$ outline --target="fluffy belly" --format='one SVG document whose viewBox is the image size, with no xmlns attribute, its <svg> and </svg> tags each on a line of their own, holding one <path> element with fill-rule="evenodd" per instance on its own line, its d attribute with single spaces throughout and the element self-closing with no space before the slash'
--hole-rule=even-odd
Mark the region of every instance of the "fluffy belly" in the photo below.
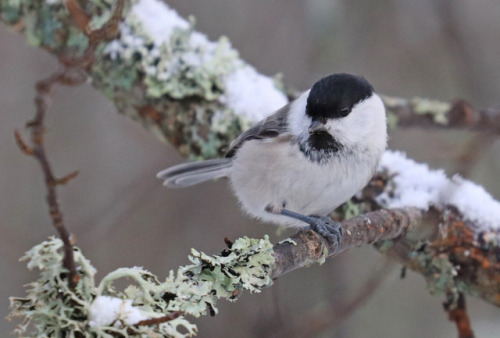
<svg viewBox="0 0 500 338">
<path fill-rule="evenodd" d="M 242 206 L 243 210 L 252 216 L 264 221 L 290 226 L 305 226 L 302 222 L 280 215 L 275 215 L 265 211 L 268 206 L 279 207 L 283 206 L 289 210 L 306 215 L 313 215 L 324 216 L 328 214 L 362 188 L 370 178 L 371 174 L 358 170 L 339 171 L 342 159 L 334 158 L 331 163 L 320 165 L 314 164 L 309 161 L 288 142 L 275 142 L 267 143 L 260 141 L 248 141 L 238 152 L 237 158 L 234 159 L 232 171 L 230 177 L 233 189 Z M 265 151 L 258 147 L 266 147 Z M 254 154 L 259 154 L 258 158 Z"/>
</svg>

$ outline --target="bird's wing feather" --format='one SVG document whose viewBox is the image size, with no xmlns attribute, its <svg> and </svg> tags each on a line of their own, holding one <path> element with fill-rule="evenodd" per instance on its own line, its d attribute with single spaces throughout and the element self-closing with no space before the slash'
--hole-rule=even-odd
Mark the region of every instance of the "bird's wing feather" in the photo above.
<svg viewBox="0 0 500 338">
<path fill-rule="evenodd" d="M 290 103 L 243 133 L 232 142 L 225 158 L 214 159 L 197 162 L 193 162 L 181 164 L 171 167 L 158 173 L 157 177 L 164 180 L 164 185 L 169 187 L 176 188 L 186 187 L 207 181 L 213 179 L 228 176 L 230 173 L 232 165 L 232 158 L 236 152 L 244 142 L 254 139 L 263 139 L 276 138 L 287 134 L 288 130 L 288 123 L 287 119 L 290 106 Z"/>
<path fill-rule="evenodd" d="M 164 185 L 173 188 L 181 188 L 190 186 L 210 180 L 227 176 L 231 170 L 232 160 L 227 158 L 221 158 L 217 159 L 214 159 L 197 162 L 192 162 L 180 164 L 169 168 L 158 173 L 157 177 L 164 180 Z"/>
<path fill-rule="evenodd" d="M 258 123 L 238 136 L 230 145 L 229 149 L 226 154 L 226 158 L 230 158 L 233 157 L 237 150 L 247 141 L 255 139 L 263 139 L 274 138 L 288 132 L 288 113 L 290 109 L 290 103 L 289 103 L 268 117 Z"/>
</svg>

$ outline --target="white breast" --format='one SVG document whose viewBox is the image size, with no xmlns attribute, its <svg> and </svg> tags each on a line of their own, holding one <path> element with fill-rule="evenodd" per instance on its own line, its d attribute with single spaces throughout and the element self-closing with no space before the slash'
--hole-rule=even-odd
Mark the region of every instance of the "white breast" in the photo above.
<svg viewBox="0 0 500 338">
<path fill-rule="evenodd" d="M 378 156 L 363 158 L 364 154 L 353 155 L 353 153 L 334 156 L 327 164 L 319 165 L 311 162 L 297 149 L 297 145 L 291 143 L 287 140 L 278 138 L 269 141 L 255 140 L 246 142 L 238 152 L 233 162 L 230 178 L 233 189 L 243 208 L 248 214 L 264 221 L 291 226 L 304 226 L 305 224 L 287 217 L 268 213 L 265 210 L 268 205 L 281 206 L 284 202 L 286 209 L 306 215 L 312 215 L 325 216 L 364 187 L 373 174 L 378 163 Z M 347 156 L 358 156 L 356 160 Z"/>
</svg>

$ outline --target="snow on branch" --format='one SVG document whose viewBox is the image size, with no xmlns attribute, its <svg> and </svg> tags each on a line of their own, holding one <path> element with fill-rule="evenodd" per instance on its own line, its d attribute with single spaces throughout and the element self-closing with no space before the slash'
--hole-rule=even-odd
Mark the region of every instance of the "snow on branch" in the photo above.
<svg viewBox="0 0 500 338">
<path fill-rule="evenodd" d="M 113 101 L 120 112 L 139 122 L 158 137 L 171 143 L 184 155 L 193 158 L 205 158 L 219 156 L 231 140 L 250 125 L 288 102 L 283 83 L 277 78 L 273 79 L 262 75 L 240 58 L 238 53 L 224 36 L 215 42 L 209 41 L 205 35 L 195 30 L 195 19 L 186 20 L 160 0 L 134 0 L 127 2 L 118 38 L 109 42 L 102 42 L 95 51 L 92 65 L 86 69 L 94 87 Z M 0 19 L 13 28 L 26 34 L 31 44 L 46 49 L 63 61 L 80 54 L 87 48 L 88 40 L 64 5 L 76 0 L 24 0 L 20 1 L 4 1 L 0 3 Z M 500 112 L 494 109 L 478 111 L 465 103 L 448 103 L 420 98 L 404 99 L 384 97 L 392 126 L 424 125 L 466 127 L 500 131 Z M 108 20 L 114 1 L 108 0 L 86 1 L 85 11 L 89 24 L 88 29 L 98 29 Z"/>
<path fill-rule="evenodd" d="M 171 326 L 181 322 L 190 334 L 196 329 L 184 320 L 187 314 L 196 316 L 217 311 L 209 299 L 237 297 L 242 290 L 258 291 L 286 272 L 316 262 L 358 246 L 374 243 L 381 252 L 394 256 L 426 278 L 432 292 L 447 294 L 451 308 L 458 304 L 462 293 L 476 295 L 500 307 L 500 206 L 482 187 L 458 177 L 447 179 L 443 172 L 429 170 L 427 166 L 415 163 L 399 153 L 386 152 L 377 175 L 363 191 L 335 212 L 343 220 L 344 236 L 337 252 L 312 231 L 302 231 L 273 247 L 267 240 L 240 239 L 216 257 L 194 252 L 192 261 L 195 266 L 178 274 L 171 274 L 163 284 L 143 269 L 118 270 L 98 287 L 93 286 L 93 269 L 78 253 L 74 259 L 80 264 L 82 277 L 74 290 L 60 287 L 61 280 L 52 278 L 53 290 L 41 289 L 32 284 L 28 299 L 12 298 L 13 314 L 33 319 L 39 304 L 61 290 L 70 297 L 53 309 L 67 313 L 68 303 L 74 305 L 72 320 L 83 322 L 70 327 L 77 331 L 82 329 L 105 330 L 103 334 L 143 333 L 154 327 L 154 332 L 172 336 Z M 171 143 L 183 154 L 192 158 L 207 158 L 220 155 L 232 139 L 250 125 L 286 103 L 288 99 L 280 81 L 263 76 L 241 59 L 225 37 L 213 43 L 194 29 L 194 19 L 185 20 L 160 0 L 132 0 L 125 5 L 119 36 L 111 42 L 100 41 L 94 46 L 90 61 L 81 66 L 83 73 L 89 76 L 93 86 L 113 101 L 120 112 L 136 120 L 158 137 Z M 29 42 L 54 54 L 64 64 L 85 52 L 90 44 L 86 31 L 96 31 L 109 21 L 115 2 L 110 0 L 91 0 L 86 2 L 84 10 L 75 5 L 75 0 L 21 0 L 0 2 L 1 20 L 15 29 L 25 33 Z M 474 128 L 499 132 L 500 111 L 496 110 L 477 111 L 464 102 L 449 103 L 417 98 L 408 100 L 385 97 L 385 103 L 393 125 L 425 125 Z M 57 252 L 61 245 L 53 240 L 40 244 L 28 258 L 41 269 L 41 280 L 48 281 L 47 264 L 63 259 Z M 121 276 L 131 277 L 140 285 L 118 292 L 108 286 Z M 60 328 L 58 315 L 45 317 L 37 326 Z M 196 286 L 185 294 L 176 282 L 187 282 Z M 107 319 L 94 314 L 104 308 L 116 314 Z M 242 268 L 229 258 L 236 251 L 236 260 L 247 264 Z M 189 306 L 176 305 L 175 300 L 188 300 Z M 207 272 L 207 268 L 218 273 L 215 277 Z M 71 14 L 64 4 L 73 4 Z M 208 293 L 198 294 L 204 287 Z"/>
<path fill-rule="evenodd" d="M 477 225 L 477 230 L 487 231 L 492 230 L 500 230 L 500 203 L 492 198 L 490 194 L 482 187 L 457 175 L 451 179 L 447 178 L 443 170 L 430 170 L 426 164 L 420 164 L 408 158 L 401 152 L 386 151 L 380 165 L 379 171 L 386 171 L 389 177 L 393 177 L 390 188 L 376 198 L 380 205 L 386 208 L 414 207 L 424 210 L 434 207 L 440 210 L 444 210 L 448 207 L 455 207 L 465 219 Z"/>
</svg>

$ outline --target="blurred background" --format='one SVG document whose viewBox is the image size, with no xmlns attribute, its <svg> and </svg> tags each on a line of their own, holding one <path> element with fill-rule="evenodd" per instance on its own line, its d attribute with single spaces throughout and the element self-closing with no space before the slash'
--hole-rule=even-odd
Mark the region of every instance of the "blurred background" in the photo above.
<svg viewBox="0 0 500 338">
<path fill-rule="evenodd" d="M 333 72 L 350 72 L 363 75 L 373 83 L 377 91 L 387 95 L 405 97 L 419 96 L 443 100 L 465 98 L 477 107 L 500 106 L 500 1 L 398 0 L 365 1 L 357 0 L 275 0 L 263 2 L 240 0 L 215 0 L 191 1 L 173 0 L 168 3 L 183 16 L 195 15 L 198 28 L 213 40 L 225 34 L 246 60 L 264 74 L 283 73 L 285 83 L 304 90 L 319 78 Z M 156 171 L 184 160 L 171 147 L 162 143 L 135 123 L 118 114 L 106 99 L 87 85 L 74 88 L 56 87 L 47 121 L 48 131 L 46 145 L 56 174 L 60 176 L 74 170 L 80 170 L 80 176 L 58 191 L 67 226 L 76 237 L 77 243 L 98 270 L 98 280 L 114 269 L 125 266 L 143 266 L 163 278 L 169 270 L 185 264 L 191 247 L 210 253 L 219 252 L 224 246 L 223 237 L 258 236 L 268 233 L 275 239 L 284 238 L 286 233 L 276 235 L 276 228 L 256 222 L 242 215 L 225 182 L 208 183 L 185 190 L 166 190 L 155 177 Z M 38 277 L 36 272 L 29 272 L 19 258 L 32 246 L 55 234 L 48 215 L 41 172 L 36 162 L 22 154 L 15 145 L 13 131 L 34 116 L 34 82 L 50 74 L 57 66 L 55 59 L 41 50 L 26 46 L 24 36 L 10 32 L 3 24 L 0 28 L 0 282 L 0 318 L 8 315 L 8 296 L 24 296 L 23 285 Z M 370 247 L 354 250 L 324 264 L 293 272 L 277 280 L 274 286 L 257 295 L 244 294 L 236 304 L 220 301 L 218 316 L 197 320 L 201 337 L 267 337 L 302 320 L 313 311 L 332 306 L 342 313 L 342 306 L 356 295 L 366 282 L 384 262 L 384 257 Z M 349 317 L 324 330 L 318 337 L 456 337 L 456 329 L 442 309 L 443 297 L 429 295 L 422 277 L 410 271 L 400 280 L 400 266 L 395 264 L 378 289 Z M 500 143 L 498 137 L 459 131 L 411 129 L 392 132 L 389 147 L 406 151 L 409 156 L 434 168 L 444 168 L 450 175 L 459 172 L 483 186 L 500 200 Z M 500 309 L 470 297 L 467 305 L 477 337 L 498 337 Z M 0 320 L 0 336 L 7 336 L 16 324 Z"/>
</svg>

